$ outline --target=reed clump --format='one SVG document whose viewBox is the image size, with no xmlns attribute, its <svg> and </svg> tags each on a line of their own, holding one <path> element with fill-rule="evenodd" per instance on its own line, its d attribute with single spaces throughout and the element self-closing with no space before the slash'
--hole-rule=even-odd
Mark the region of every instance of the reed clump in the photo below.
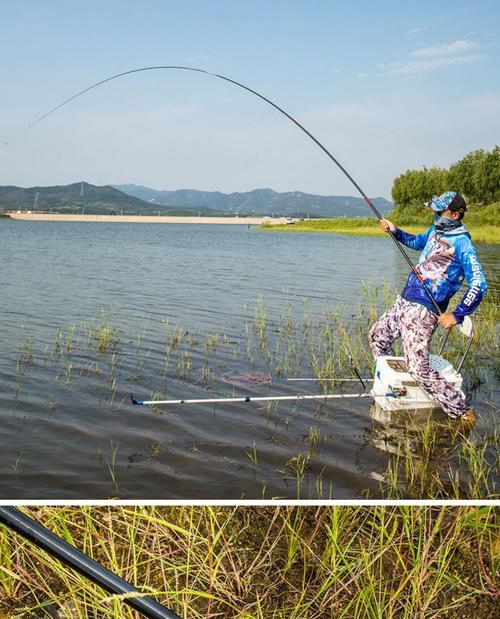
<svg viewBox="0 0 500 619">
<path fill-rule="evenodd" d="M 421 619 L 433 617 L 457 619 L 467 616 L 484 619 L 495 616 L 499 592 L 496 576 L 498 569 L 498 525 L 495 507 L 356 506 L 342 507 L 169 507 L 88 507 L 24 508 L 29 514 L 48 528 L 183 617 L 198 619 L 217 616 L 223 619 L 323 619 L 330 617 L 353 619 Z M 86 618 L 133 619 L 134 611 L 38 549 L 0 526 L 0 611 L 12 616 L 66 616 Z"/>
</svg>

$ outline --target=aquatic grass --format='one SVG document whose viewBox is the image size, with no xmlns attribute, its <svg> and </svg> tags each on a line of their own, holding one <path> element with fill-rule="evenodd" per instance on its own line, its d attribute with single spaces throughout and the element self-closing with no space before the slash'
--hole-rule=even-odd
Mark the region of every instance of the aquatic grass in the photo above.
<svg viewBox="0 0 500 619">
<path fill-rule="evenodd" d="M 23 326 L 23 336 L 21 344 L 19 350 L 17 361 L 19 365 L 27 366 L 34 363 L 33 340 L 32 335 L 26 331 Z"/>
<path fill-rule="evenodd" d="M 286 462 L 284 470 L 282 472 L 284 481 L 287 482 L 287 480 L 292 479 L 295 481 L 296 491 L 296 498 L 300 500 L 301 494 L 302 482 L 306 472 L 310 466 L 310 455 L 297 454 Z"/>
<path fill-rule="evenodd" d="M 216 377 L 215 375 L 209 366 L 203 364 L 202 369 L 201 380 L 203 385 L 206 387 L 212 386 L 214 385 L 216 381 Z"/>
<path fill-rule="evenodd" d="M 52 355 L 60 355 L 62 350 L 62 337 L 63 333 L 61 328 L 57 328 L 55 334 L 54 338 L 54 342 L 52 351 Z"/>
<path fill-rule="evenodd" d="M 12 464 L 12 469 L 15 474 L 19 474 L 21 472 L 23 461 L 24 452 L 21 451 L 16 458 L 16 459 L 13 465 Z"/>
<path fill-rule="evenodd" d="M 255 309 L 253 323 L 253 333 L 258 337 L 259 350 L 263 356 L 268 357 L 267 341 L 268 341 L 267 333 L 268 317 L 268 310 L 267 301 L 262 297 L 258 297 Z"/>
<path fill-rule="evenodd" d="M 114 403 L 116 394 L 117 386 L 117 379 L 113 378 L 111 382 L 110 388 L 111 392 L 111 396 L 109 400 L 109 406 L 112 407 Z"/>
<path fill-rule="evenodd" d="M 252 450 L 250 451 L 245 451 L 245 453 L 250 460 L 252 464 L 254 471 L 254 477 L 256 472 L 258 464 L 258 457 L 256 445 L 255 441 L 254 441 Z"/>
<path fill-rule="evenodd" d="M 221 337 L 217 332 L 208 336 L 205 340 L 203 346 L 205 354 L 208 358 L 212 358 L 216 351 L 218 345 L 220 341 Z"/>
<path fill-rule="evenodd" d="M 109 372 L 111 379 L 114 376 L 116 369 L 118 358 L 116 351 L 112 353 L 109 366 Z"/>
<path fill-rule="evenodd" d="M 113 305 L 109 308 L 101 308 L 100 314 L 97 320 L 97 325 L 95 320 L 80 325 L 86 332 L 86 341 L 89 349 L 97 348 L 98 352 L 104 354 L 117 351 L 121 338 L 121 329 L 111 324 L 109 314 L 112 313 L 115 318 L 114 313 L 118 309 Z"/>
<path fill-rule="evenodd" d="M 178 352 L 176 366 L 176 375 L 182 378 L 186 377 L 190 374 L 192 369 L 191 358 L 191 351 L 183 351 L 179 350 Z"/>
<path fill-rule="evenodd" d="M 309 429 L 308 441 L 311 448 L 311 449 L 315 449 L 318 445 L 320 440 L 321 433 L 319 428 L 312 426 Z"/>
<path fill-rule="evenodd" d="M 171 337 L 171 345 L 173 350 L 177 350 L 181 343 L 185 335 L 185 331 L 180 327 L 178 327 L 174 329 L 174 330 Z"/>
<path fill-rule="evenodd" d="M 140 349 L 141 349 L 143 340 L 146 334 L 147 329 L 148 325 L 148 320 L 144 319 L 140 328 L 138 329 L 135 342 L 136 344 L 136 349 L 138 353 Z M 168 325 L 168 320 L 167 322 Z"/>
<path fill-rule="evenodd" d="M 111 441 L 110 444 L 110 451 L 111 455 L 110 460 L 106 462 L 114 487 L 118 490 L 118 486 L 116 474 L 116 461 L 119 445 Z"/>
<path fill-rule="evenodd" d="M 23 326 L 23 338 L 18 350 L 18 353 L 16 357 L 15 378 L 15 396 L 17 400 L 21 390 L 23 376 L 27 373 L 29 366 L 34 365 L 35 361 L 32 337 Z"/>
<path fill-rule="evenodd" d="M 75 331 L 75 326 L 74 324 L 70 324 L 68 328 L 66 333 L 65 346 L 65 350 L 66 354 L 70 354 L 73 348 L 74 342 L 73 344 L 73 339 Z"/>
<path fill-rule="evenodd" d="M 112 349 L 115 345 L 115 340 L 113 331 L 107 324 L 103 323 L 98 326 L 96 334 L 97 342 L 97 347 L 99 352 L 103 353 L 108 351 Z"/>
<path fill-rule="evenodd" d="M 311 303 L 309 298 L 305 297 L 303 300 L 302 328 L 304 339 L 307 339 L 310 330 L 312 326 L 311 311 Z"/>
<path fill-rule="evenodd" d="M 65 384 L 68 384 L 70 382 L 71 376 L 72 371 L 73 367 L 72 363 L 68 362 L 65 367 L 65 381 L 64 379 Z"/>
<path fill-rule="evenodd" d="M 267 372 L 274 378 L 272 384 L 254 388 L 264 391 L 290 393 L 302 392 L 359 391 L 355 369 L 366 378 L 371 375 L 374 362 L 367 344 L 369 326 L 394 299 L 395 291 L 389 286 L 366 281 L 357 305 L 328 300 L 312 318 L 309 299 L 297 297 L 272 310 L 263 297 L 257 298 L 254 305 L 246 307 L 240 338 L 231 339 L 218 330 L 197 334 L 163 319 L 159 325 L 162 335 L 157 347 L 144 347 L 148 332 L 144 321 L 138 335 L 133 326 L 127 328 L 112 308 L 102 308 L 95 318 L 59 326 L 52 342 L 45 347 L 43 370 L 45 376 L 56 379 L 65 393 L 61 397 L 55 390 L 51 397 L 59 402 L 70 392 L 87 393 L 90 405 L 100 409 L 127 405 L 131 381 L 137 381 L 147 399 L 165 399 L 167 391 L 174 397 L 186 395 L 193 389 L 227 396 L 240 395 L 244 387 L 229 388 L 222 379 L 226 366 L 236 374 Z M 462 436 L 453 439 L 448 450 L 443 446 L 442 433 L 435 424 L 424 424 L 419 435 L 410 424 L 400 441 L 376 437 L 367 419 L 367 431 L 378 449 L 397 450 L 397 454 L 388 455 L 387 471 L 372 472 L 383 479 L 377 496 L 392 497 L 489 498 L 497 491 L 492 483 L 498 464 L 491 455 L 498 444 L 494 431 L 487 437 L 474 433 L 461 448 Z M 273 428 L 288 433 L 290 444 L 283 460 L 265 474 L 277 479 L 284 469 L 283 493 L 322 499 L 335 493 L 336 481 L 317 474 L 323 456 L 334 449 L 334 440 L 324 429 L 325 416 L 330 415 L 335 404 L 314 408 L 310 403 L 299 402 L 284 406 L 273 403 L 253 409 Z M 495 353 L 498 348 L 498 310 L 492 296 L 487 296 L 474 319 L 477 335 L 465 366 L 466 392 L 482 402 L 491 403 L 492 417 L 496 413 L 492 378 L 496 369 Z M 23 331 L 24 337 L 16 361 L 16 394 L 20 403 L 25 382 L 31 379 L 29 368 L 42 357 L 43 345 L 39 346 Z M 464 337 L 453 329 L 445 356 L 451 359 L 459 356 L 464 344 Z M 311 467 L 302 474 L 286 466 L 304 446 Z M 298 435 L 294 431 L 294 423 L 302 409 L 318 426 L 318 435 L 310 424 Z M 313 383 L 290 383 L 274 380 L 295 376 L 308 376 L 320 379 Z M 99 350 L 99 325 L 104 325 L 103 350 Z M 368 481 L 363 497 L 375 491 L 373 482 Z M 432 351 L 439 349 L 441 332 L 437 331 Z M 290 487 L 289 479 L 300 480 L 298 492 Z M 149 319 L 148 325 L 155 334 L 158 328 Z M 153 412 L 163 412 L 162 406 L 153 406 Z"/>
<path fill-rule="evenodd" d="M 499 467 L 498 451 L 500 446 L 496 429 L 493 433 L 478 441 L 477 436 L 465 435 L 453 427 L 452 422 L 445 423 L 435 422 L 430 416 L 424 426 L 401 432 L 402 438 L 395 451 L 389 458 L 381 488 L 384 497 L 395 499 L 411 497 L 420 499 L 429 498 L 478 499 L 499 497 L 496 483 Z"/>
</svg>

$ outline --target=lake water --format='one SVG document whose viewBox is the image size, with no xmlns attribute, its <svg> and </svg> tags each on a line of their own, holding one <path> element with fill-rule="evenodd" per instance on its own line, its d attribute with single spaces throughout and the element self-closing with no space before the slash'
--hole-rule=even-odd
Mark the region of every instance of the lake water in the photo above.
<svg viewBox="0 0 500 619">
<path fill-rule="evenodd" d="M 0 305 L 0 410 L 2 446 L 0 453 L 0 499 L 158 499 L 359 498 L 381 496 L 379 481 L 387 466 L 388 454 L 380 446 L 369 410 L 369 400 L 291 404 L 264 409 L 252 404 L 183 406 L 157 410 L 133 406 L 127 396 L 132 390 L 140 400 L 152 397 L 186 398 L 270 393 L 267 385 L 244 385 L 227 377 L 267 372 L 265 363 L 250 351 L 248 342 L 258 316 L 266 316 L 271 346 L 281 316 L 300 323 L 306 310 L 312 323 L 321 324 L 325 303 L 357 304 L 363 281 L 389 282 L 402 287 L 408 268 L 389 239 L 318 234 L 287 234 L 250 230 L 244 225 L 179 225 L 0 221 L 1 274 Z M 475 432 L 486 433 L 492 429 L 492 408 L 480 390 L 473 401 L 481 417 Z M 479 246 L 480 258 L 492 281 L 499 272 L 495 246 Z M 289 394 L 316 390 L 314 384 L 279 383 L 272 393 Z M 311 427 L 320 438 L 311 452 Z M 307 466 L 299 476 L 301 457 L 308 455 Z M 296 371 L 311 375 L 306 366 Z"/>
</svg>

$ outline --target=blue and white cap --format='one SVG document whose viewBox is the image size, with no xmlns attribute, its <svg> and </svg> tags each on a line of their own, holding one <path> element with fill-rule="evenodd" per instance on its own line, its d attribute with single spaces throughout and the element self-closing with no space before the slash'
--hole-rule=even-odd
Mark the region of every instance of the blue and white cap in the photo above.
<svg viewBox="0 0 500 619">
<path fill-rule="evenodd" d="M 447 191 L 438 197 L 434 197 L 424 205 L 436 212 L 442 212 L 448 210 L 456 211 L 461 213 L 465 212 L 466 208 L 465 200 L 463 199 L 461 195 L 454 191 Z"/>
</svg>

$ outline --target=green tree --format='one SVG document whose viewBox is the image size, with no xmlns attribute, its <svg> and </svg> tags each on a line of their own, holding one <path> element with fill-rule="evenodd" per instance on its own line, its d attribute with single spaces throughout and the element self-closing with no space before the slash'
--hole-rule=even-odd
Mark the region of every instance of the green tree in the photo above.
<svg viewBox="0 0 500 619">
<path fill-rule="evenodd" d="M 394 202 L 400 207 L 407 207 L 416 202 L 424 202 L 434 195 L 438 195 L 445 191 L 448 185 L 448 170 L 436 167 L 429 169 L 424 166 L 421 170 L 409 170 L 395 179 L 393 185 L 391 193 Z"/>
<path fill-rule="evenodd" d="M 491 152 L 487 152 L 479 161 L 474 171 L 474 184 L 476 196 L 476 201 L 482 203 L 488 203 L 500 201 L 500 147 L 496 146 Z"/>
<path fill-rule="evenodd" d="M 458 191 L 464 195 L 469 202 L 481 202 L 477 189 L 477 180 L 476 171 L 481 164 L 486 154 L 482 148 L 469 153 L 464 157 L 450 167 L 449 175 L 450 185 L 454 190 Z"/>
<path fill-rule="evenodd" d="M 418 170 L 408 170 L 394 179 L 391 193 L 394 202 L 398 207 L 403 208 L 426 201 L 432 196 L 439 195 L 448 189 L 458 191 L 464 195 L 469 202 L 482 203 L 491 203 L 500 200 L 500 146 L 495 146 L 491 152 L 486 152 L 482 149 L 473 150 L 451 166 L 449 170 L 437 167 L 428 168 L 424 167 Z"/>
</svg>

